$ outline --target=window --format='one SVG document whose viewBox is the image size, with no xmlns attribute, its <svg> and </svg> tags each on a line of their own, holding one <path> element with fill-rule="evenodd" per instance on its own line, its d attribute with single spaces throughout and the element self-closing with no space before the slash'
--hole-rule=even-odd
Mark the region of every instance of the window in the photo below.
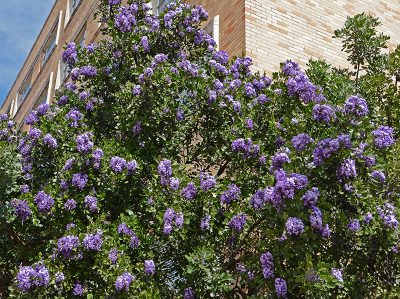
<svg viewBox="0 0 400 299">
<path fill-rule="evenodd" d="M 60 84 L 61 84 L 65 81 L 69 74 L 69 68 L 68 64 L 61 60 L 60 65 Z"/>
<path fill-rule="evenodd" d="M 175 3 L 179 1 L 176 0 L 157 0 L 155 1 L 155 5 L 157 8 L 157 14 L 160 14 L 165 8 L 169 3 Z"/>
<path fill-rule="evenodd" d="M 43 54 L 42 66 L 48 60 L 56 46 L 57 46 L 57 36 L 58 22 L 58 18 L 50 33 L 44 46 L 42 56 Z"/>
<path fill-rule="evenodd" d="M 81 29 L 75 38 L 74 41 L 76 44 L 77 45 L 79 45 L 83 47 L 85 46 L 86 32 L 86 22 L 82 27 Z"/>
<path fill-rule="evenodd" d="M 32 70 L 30 70 L 21 87 L 18 93 L 18 108 L 24 102 L 31 89 L 32 83 Z"/>
<path fill-rule="evenodd" d="M 72 15 L 78 6 L 81 1 L 82 0 L 69 0 L 70 7 L 69 8 L 69 16 L 73 16 Z"/>
<path fill-rule="evenodd" d="M 209 22 L 204 29 L 206 33 L 210 35 L 215 41 L 217 45 L 217 50 L 219 50 L 219 15 L 215 16 L 209 21 Z"/>
<path fill-rule="evenodd" d="M 46 84 L 46 88 L 44 88 L 44 89 L 35 103 L 33 109 L 35 109 L 40 105 L 46 103 L 47 103 L 48 97 L 48 88 L 49 90 L 48 84 Z"/>
</svg>

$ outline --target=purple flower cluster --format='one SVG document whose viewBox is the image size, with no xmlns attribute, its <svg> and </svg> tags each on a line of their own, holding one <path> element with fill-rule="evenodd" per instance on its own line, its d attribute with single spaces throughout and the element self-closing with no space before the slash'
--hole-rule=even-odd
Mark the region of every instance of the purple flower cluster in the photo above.
<svg viewBox="0 0 400 299">
<path fill-rule="evenodd" d="M 158 168 L 158 173 L 160 177 L 161 183 L 163 185 L 167 185 L 171 176 L 172 176 L 172 164 L 170 160 L 164 159 L 159 163 Z"/>
<path fill-rule="evenodd" d="M 393 129 L 390 127 L 386 126 L 382 126 L 372 132 L 372 134 L 374 138 L 374 145 L 379 149 L 389 147 L 394 144 L 395 141 L 393 135 Z"/>
<path fill-rule="evenodd" d="M 319 191 L 317 187 L 313 187 L 305 193 L 302 198 L 304 206 L 308 208 L 312 208 L 316 206 L 316 203 L 320 195 Z"/>
<path fill-rule="evenodd" d="M 381 183 L 384 183 L 386 181 L 386 177 L 384 173 L 383 172 L 378 170 L 374 170 L 371 174 L 371 177 L 377 181 Z"/>
<path fill-rule="evenodd" d="M 176 227 L 181 228 L 183 225 L 184 220 L 183 215 L 182 213 L 177 213 L 171 208 L 167 208 L 166 213 L 165 211 L 163 219 L 164 223 L 163 232 L 165 235 L 169 235 L 172 231 L 174 223 Z"/>
<path fill-rule="evenodd" d="M 313 108 L 313 119 L 317 121 L 321 121 L 327 123 L 329 123 L 336 119 L 336 115 L 335 111 L 330 105 L 324 104 L 316 104 Z"/>
<path fill-rule="evenodd" d="M 352 145 L 350 139 L 348 135 L 339 135 L 338 137 L 334 139 L 330 138 L 324 139 L 319 141 L 316 147 L 313 152 L 313 160 L 315 165 L 318 166 L 322 164 L 326 160 L 332 157 L 333 154 L 337 152 L 342 148 L 351 148 Z"/>
<path fill-rule="evenodd" d="M 129 288 L 132 283 L 135 279 L 135 276 L 128 272 L 124 272 L 122 275 L 117 277 L 115 284 L 115 288 L 117 292 L 119 292 L 123 290 L 128 291 Z"/>
<path fill-rule="evenodd" d="M 351 97 L 347 99 L 344 105 L 344 110 L 346 114 L 351 115 L 358 117 L 366 116 L 369 112 L 368 108 L 367 103 L 364 99 L 357 96 L 351 96 Z"/>
<path fill-rule="evenodd" d="M 283 168 L 283 165 L 286 163 L 290 163 L 291 161 L 287 153 L 285 152 L 277 152 L 272 158 L 272 169 L 273 169 L 277 170 Z"/>
<path fill-rule="evenodd" d="M 110 162 L 110 166 L 113 172 L 116 173 L 120 173 L 124 171 L 127 167 L 127 163 L 125 159 L 115 156 L 111 158 Z"/>
<path fill-rule="evenodd" d="M 62 56 L 63 62 L 64 62 L 70 65 L 74 65 L 77 61 L 78 59 L 77 55 L 77 51 L 76 44 L 73 42 L 69 42 L 65 50 L 62 54 Z"/>
<path fill-rule="evenodd" d="M 287 286 L 286 281 L 282 278 L 276 278 L 275 281 L 275 290 L 278 298 L 287 298 Z"/>
<path fill-rule="evenodd" d="M 332 276 L 336 278 L 339 282 L 343 283 L 342 269 L 341 271 L 341 269 L 333 268 L 332 267 L 331 272 Z"/>
<path fill-rule="evenodd" d="M 145 274 L 150 275 L 154 275 L 155 273 L 155 264 L 153 260 L 145 260 L 144 263 L 144 268 L 145 268 L 144 270 Z"/>
<path fill-rule="evenodd" d="M 171 177 L 169 183 L 170 188 L 174 191 L 177 191 L 179 188 L 180 184 L 180 180 L 177 178 Z"/>
<path fill-rule="evenodd" d="M 190 287 L 188 288 L 186 288 L 184 292 L 184 299 L 195 299 L 195 294 L 192 288 Z"/>
<path fill-rule="evenodd" d="M 50 134 L 46 134 L 43 138 L 43 144 L 50 148 L 56 148 L 57 146 L 57 142 L 55 138 Z"/>
<path fill-rule="evenodd" d="M 71 256 L 74 251 L 74 250 L 78 248 L 80 244 L 80 241 L 78 237 L 73 235 L 66 235 L 68 236 L 61 237 L 58 241 L 57 245 L 58 249 L 58 252 L 63 255 L 64 258 L 71 258 Z"/>
<path fill-rule="evenodd" d="M 65 116 L 65 119 L 71 122 L 68 124 L 72 127 L 78 127 L 78 122 L 83 118 L 83 114 L 76 108 L 72 108 Z"/>
<path fill-rule="evenodd" d="M 96 233 L 92 234 L 86 234 L 86 235 L 82 243 L 85 248 L 89 250 L 98 251 L 101 249 L 103 241 L 102 238 L 102 231 L 97 231 Z"/>
<path fill-rule="evenodd" d="M 86 66 L 84 66 L 79 69 L 79 74 L 84 76 L 88 78 L 91 78 L 97 76 L 97 70 L 94 66 L 88 65 Z"/>
<path fill-rule="evenodd" d="M 283 65 L 283 71 L 285 75 L 289 76 L 288 80 L 287 80 L 286 84 L 288 91 L 289 96 L 299 96 L 302 102 L 307 104 L 312 101 L 316 102 L 320 102 L 324 100 L 323 96 L 317 93 L 317 86 L 313 85 L 305 73 L 300 70 L 297 63 L 288 61 Z"/>
<path fill-rule="evenodd" d="M 228 205 L 232 203 L 234 201 L 238 200 L 241 194 L 241 191 L 239 187 L 238 187 L 234 184 L 230 184 L 229 183 L 228 188 L 220 197 L 221 204 L 222 203 Z"/>
<path fill-rule="evenodd" d="M 200 228 L 203 230 L 209 230 L 210 228 L 210 222 L 211 218 L 209 214 L 205 215 L 202 219 L 201 217 Z"/>
<path fill-rule="evenodd" d="M 380 217 L 384 222 L 385 225 L 390 228 L 397 228 L 398 226 L 398 221 L 395 214 L 394 210 L 394 206 L 389 203 L 385 203 L 383 206 L 383 207 L 378 206 L 377 209 L 378 213 Z"/>
<path fill-rule="evenodd" d="M 304 231 L 304 225 L 301 219 L 293 217 L 289 217 L 285 225 L 287 234 L 291 236 L 297 236 L 303 233 Z"/>
<path fill-rule="evenodd" d="M 109 252 L 108 256 L 112 264 L 116 264 L 116 263 L 118 259 L 118 253 L 119 253 L 117 249 L 113 248 L 109 251 Z"/>
<path fill-rule="evenodd" d="M 79 296 L 79 297 L 83 296 L 83 295 L 85 291 L 84 287 L 81 283 L 77 282 L 74 284 L 73 291 L 73 295 L 75 296 Z"/>
<path fill-rule="evenodd" d="M 18 217 L 23 221 L 29 218 L 32 213 L 28 203 L 26 200 L 16 199 L 14 199 L 11 203 L 12 206 L 17 217 Z"/>
<path fill-rule="evenodd" d="M 129 247 L 133 249 L 138 248 L 138 247 L 140 243 L 139 239 L 132 229 L 131 229 L 124 223 L 122 223 L 118 226 L 117 231 L 118 233 L 130 237 L 130 242 Z"/>
<path fill-rule="evenodd" d="M 87 195 L 84 200 L 85 206 L 90 212 L 94 213 L 98 212 L 97 202 L 97 198 L 93 196 L 89 195 Z"/>
<path fill-rule="evenodd" d="M 16 277 L 18 289 L 19 289 L 23 292 L 27 292 L 34 288 L 42 286 L 47 286 L 50 281 L 50 275 L 48 269 L 41 263 L 37 263 L 34 267 L 28 266 L 24 266 L 20 267 Z"/>
<path fill-rule="evenodd" d="M 296 151 L 300 152 L 305 150 L 307 149 L 309 144 L 314 142 L 314 141 L 308 134 L 302 133 L 298 135 L 293 137 L 291 141 L 292 142 L 292 146 L 294 147 Z"/>
<path fill-rule="evenodd" d="M 35 195 L 34 201 L 38 208 L 38 211 L 41 212 L 49 212 L 52 208 L 54 204 L 54 200 L 51 196 L 47 194 L 43 191 L 39 191 L 36 196 Z"/>
<path fill-rule="evenodd" d="M 89 153 L 93 146 L 94 145 L 92 141 L 91 140 L 92 134 L 90 133 L 84 133 L 82 134 L 77 136 L 76 141 L 76 148 L 79 153 L 85 154 Z"/>
<path fill-rule="evenodd" d="M 67 199 L 67 200 L 64 204 L 64 208 L 68 211 L 70 211 L 76 208 L 76 201 L 73 199 Z"/>
<path fill-rule="evenodd" d="M 247 219 L 247 215 L 243 213 L 240 213 L 240 214 L 233 216 L 231 220 L 230 220 L 228 224 L 229 228 L 230 228 L 239 233 L 242 231 L 246 223 Z"/>
<path fill-rule="evenodd" d="M 187 200 L 193 200 L 197 194 L 197 189 L 194 183 L 192 182 L 190 182 L 186 187 L 182 189 L 181 196 Z"/>
<path fill-rule="evenodd" d="M 201 188 L 203 191 L 207 191 L 215 187 L 216 185 L 216 181 L 215 177 L 210 175 L 210 174 L 203 172 L 201 172 L 200 175 L 200 184 Z"/>
<path fill-rule="evenodd" d="M 264 278 L 267 279 L 274 277 L 274 270 L 273 257 L 271 253 L 269 252 L 265 252 L 267 253 L 263 253 L 260 257 L 260 259 L 263 275 Z"/>
<path fill-rule="evenodd" d="M 137 25 L 137 21 L 135 15 L 136 15 L 138 11 L 138 7 L 137 3 L 135 3 L 127 7 L 122 7 L 118 9 L 118 13 L 115 18 L 115 26 L 119 31 L 124 32 L 129 32 L 131 31 L 133 26 Z"/>
<path fill-rule="evenodd" d="M 352 179 L 356 177 L 357 175 L 355 161 L 351 159 L 345 159 L 340 165 L 336 171 L 336 174 L 340 182 L 344 181 L 348 179 Z"/>
<path fill-rule="evenodd" d="M 347 226 L 350 231 L 355 232 L 360 230 L 361 229 L 359 220 L 358 219 L 355 219 L 351 220 L 348 224 L 348 226 Z"/>
<path fill-rule="evenodd" d="M 87 174 L 79 173 L 75 173 L 77 174 L 73 174 L 72 181 L 72 185 L 79 190 L 83 190 L 85 187 L 88 181 L 88 176 Z"/>
<path fill-rule="evenodd" d="M 241 138 L 234 140 L 231 145 L 232 151 L 237 152 L 241 152 L 243 157 L 243 159 L 251 158 L 255 158 L 259 155 L 260 149 L 259 145 L 255 144 L 254 145 L 252 141 L 250 138 L 242 139 L 244 138 Z"/>
</svg>

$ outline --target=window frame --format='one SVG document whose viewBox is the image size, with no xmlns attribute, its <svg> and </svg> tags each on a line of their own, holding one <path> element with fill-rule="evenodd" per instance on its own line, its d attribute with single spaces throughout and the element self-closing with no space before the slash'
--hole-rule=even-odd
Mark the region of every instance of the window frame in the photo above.
<svg viewBox="0 0 400 299">
<path fill-rule="evenodd" d="M 57 19 L 52 27 L 52 28 L 47 37 L 41 52 L 42 58 L 42 67 L 48 61 L 57 46 L 58 42 L 57 38 L 58 34 L 58 25 L 60 20 L 60 16 L 58 16 Z M 52 38 L 53 36 L 54 34 L 54 38 Z"/>
</svg>

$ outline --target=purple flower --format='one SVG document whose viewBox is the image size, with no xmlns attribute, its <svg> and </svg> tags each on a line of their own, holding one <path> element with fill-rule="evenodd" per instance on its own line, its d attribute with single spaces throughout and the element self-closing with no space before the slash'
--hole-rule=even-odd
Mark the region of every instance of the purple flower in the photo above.
<svg viewBox="0 0 400 299">
<path fill-rule="evenodd" d="M 76 201 L 73 199 L 68 199 L 64 204 L 64 208 L 68 211 L 70 211 L 76 208 Z"/>
<path fill-rule="evenodd" d="M 316 104 L 313 109 L 313 116 L 314 120 L 321 121 L 327 123 L 328 123 L 336 119 L 336 115 L 334 109 L 330 106 L 326 104 Z"/>
<path fill-rule="evenodd" d="M 291 217 L 289 217 L 285 225 L 288 235 L 293 236 L 297 236 L 304 232 L 304 226 L 303 222 L 299 218 Z"/>
<path fill-rule="evenodd" d="M 252 143 L 252 140 L 249 138 L 245 139 L 241 138 L 234 140 L 231 145 L 232 151 L 237 152 L 242 152 L 242 155 L 243 159 L 252 158 L 256 158 L 258 155 L 260 150 L 258 145 Z"/>
<path fill-rule="evenodd" d="M 169 179 L 172 175 L 172 164 L 170 160 L 164 159 L 159 163 L 158 168 L 158 174 L 160 175 L 161 183 L 162 185 L 166 185 L 168 183 Z"/>
<path fill-rule="evenodd" d="M 184 120 L 185 118 L 185 114 L 183 109 L 182 108 L 178 108 L 176 111 L 176 120 L 179 121 L 179 122 Z"/>
<path fill-rule="evenodd" d="M 32 139 L 36 140 L 40 138 L 42 134 L 42 132 L 37 128 L 31 128 L 29 132 L 28 133 L 29 138 Z"/>
<path fill-rule="evenodd" d="M 273 257 L 271 253 L 269 252 L 265 252 L 267 253 L 263 253 L 260 257 L 260 259 L 263 275 L 263 276 L 265 279 L 272 278 L 274 275 L 274 270 Z"/>
<path fill-rule="evenodd" d="M 38 263 L 33 267 L 28 266 L 24 266 L 20 267 L 19 271 L 17 274 L 17 278 L 18 288 L 23 292 L 28 292 L 32 288 L 42 286 L 47 286 L 50 281 L 50 277 L 48 269 L 42 263 Z"/>
<path fill-rule="evenodd" d="M 190 286 L 189 288 L 186 288 L 184 292 L 184 299 L 194 299 L 195 297 L 195 295 L 193 290 Z"/>
<path fill-rule="evenodd" d="M 138 166 L 138 164 L 136 160 L 131 160 L 133 161 L 129 161 L 127 164 L 127 166 L 128 174 L 132 174 L 133 173 L 137 170 Z"/>
<path fill-rule="evenodd" d="M 61 272 L 57 272 L 55 275 L 55 281 L 57 284 L 60 283 L 65 280 L 65 275 Z"/>
<path fill-rule="evenodd" d="M 214 176 L 212 176 L 207 173 L 201 172 L 200 175 L 200 184 L 201 188 L 203 191 L 207 191 L 215 187 L 216 183 Z"/>
<path fill-rule="evenodd" d="M 386 126 L 382 126 L 372 132 L 372 134 L 374 137 L 374 145 L 379 149 L 389 147 L 394 144 L 393 131 L 394 130 L 390 127 Z"/>
<path fill-rule="evenodd" d="M 349 222 L 348 227 L 349 230 L 354 232 L 360 230 L 360 224 L 359 220 L 355 219 L 353 219 L 353 220 Z"/>
<path fill-rule="evenodd" d="M 364 217 L 364 221 L 367 225 L 368 224 L 372 221 L 373 217 L 373 215 L 371 213 L 367 213 Z"/>
<path fill-rule="evenodd" d="M 314 141 L 310 136 L 304 133 L 302 133 L 298 135 L 293 137 L 291 141 L 293 146 L 297 152 L 303 151 L 307 149 L 308 145 Z"/>
<path fill-rule="evenodd" d="M 110 166 L 113 172 L 115 173 L 119 173 L 123 172 L 126 167 L 127 169 L 127 163 L 125 159 L 115 156 L 111 158 L 110 162 Z"/>
<path fill-rule="evenodd" d="M 34 200 L 38 207 L 38 211 L 41 212 L 49 212 L 53 206 L 54 204 L 54 200 L 51 196 L 47 194 L 43 191 L 39 191 L 35 197 Z"/>
<path fill-rule="evenodd" d="M 61 106 L 65 105 L 68 101 L 69 99 L 67 95 L 62 95 L 64 96 L 61 96 L 57 103 L 57 104 Z"/>
<path fill-rule="evenodd" d="M 66 171 L 71 169 L 73 164 L 75 160 L 75 158 L 70 158 L 72 159 L 67 160 L 63 168 L 64 171 Z"/>
<path fill-rule="evenodd" d="M 347 99 L 344 106 L 344 110 L 346 114 L 351 114 L 355 116 L 360 117 L 367 115 L 369 111 L 365 99 L 357 97 L 358 96 L 351 96 L 351 97 Z"/>
<path fill-rule="evenodd" d="M 102 238 L 102 231 L 99 231 L 94 234 L 86 234 L 85 239 L 84 237 L 83 243 L 84 247 L 89 250 L 99 251 L 101 249 L 103 241 Z"/>
<path fill-rule="evenodd" d="M 84 76 L 88 78 L 91 78 L 97 76 L 97 70 L 94 66 L 88 65 L 86 66 L 81 67 L 79 73 Z"/>
<path fill-rule="evenodd" d="M 141 39 L 140 43 L 143 48 L 145 52 L 149 52 L 150 50 L 150 45 L 148 39 L 148 37 L 147 36 L 143 36 Z"/>
<path fill-rule="evenodd" d="M 170 181 L 169 184 L 171 189 L 175 191 L 177 191 L 179 189 L 180 183 L 179 179 L 177 178 L 172 177 L 171 179 L 170 177 Z"/>
<path fill-rule="evenodd" d="M 133 4 L 127 7 L 122 7 L 118 9 L 118 13 L 115 18 L 115 26 L 119 31 L 124 32 L 128 32 L 132 30 L 132 26 L 136 25 L 137 22 L 135 16 L 138 10 L 138 6 L 137 4 Z"/>
<path fill-rule="evenodd" d="M 241 194 L 240 188 L 238 187 L 234 184 L 230 184 L 229 183 L 228 188 L 220 197 L 221 203 L 228 205 L 232 203 L 234 201 L 238 200 Z"/>
<path fill-rule="evenodd" d="M 315 229 L 317 232 L 321 233 L 323 229 L 323 226 L 322 213 L 319 208 L 318 208 L 314 206 L 311 210 L 312 210 L 311 212 L 310 219 L 309 217 L 311 227 Z"/>
<path fill-rule="evenodd" d="M 50 134 L 46 134 L 43 138 L 43 144 L 50 148 L 56 148 L 57 146 L 57 142 L 55 138 Z"/>
<path fill-rule="evenodd" d="M 57 245 L 58 249 L 58 252 L 63 255 L 64 258 L 70 258 L 74 250 L 78 248 L 80 244 L 79 238 L 77 236 L 71 235 L 66 235 L 68 236 L 61 237 L 58 241 Z"/>
<path fill-rule="evenodd" d="M 32 125 L 38 122 L 39 120 L 38 116 L 36 111 L 32 111 L 26 118 L 25 120 L 25 124 L 30 125 Z"/>
<path fill-rule="evenodd" d="M 188 183 L 187 187 L 183 188 L 182 193 L 181 191 L 181 196 L 186 199 L 189 200 L 193 200 L 194 198 L 197 194 L 197 189 L 194 183 L 190 182 L 191 183 Z"/>
<path fill-rule="evenodd" d="M 32 213 L 29 206 L 28 202 L 25 200 L 18 199 L 14 199 L 11 203 L 12 206 L 17 217 L 18 217 L 23 221 L 30 217 L 30 216 Z"/>
<path fill-rule="evenodd" d="M 250 118 L 246 118 L 245 120 L 245 124 L 246 128 L 249 128 L 247 129 L 252 130 L 254 126 L 253 120 Z"/>
<path fill-rule="evenodd" d="M 76 148 L 78 151 L 79 152 L 83 154 L 87 154 L 92 148 L 94 144 L 93 143 L 90 139 L 91 137 L 91 133 L 83 133 L 85 134 L 78 135 L 76 139 Z"/>
<path fill-rule="evenodd" d="M 121 2 L 121 0 L 109 0 L 109 5 L 111 6 L 115 6 L 120 4 Z"/>
<path fill-rule="evenodd" d="M 62 53 L 62 57 L 63 61 L 64 62 L 70 65 L 74 65 L 77 61 L 77 51 L 76 44 L 73 42 L 69 42 L 66 47 L 65 51 Z"/>
<path fill-rule="evenodd" d="M 47 111 L 50 107 L 48 104 L 45 103 L 40 105 L 37 108 L 37 112 L 39 116 L 41 116 L 45 115 Z"/>
<path fill-rule="evenodd" d="M 116 263 L 118 259 L 118 250 L 114 248 L 113 248 L 109 251 L 109 255 L 108 256 L 112 264 L 116 264 Z"/>
<path fill-rule="evenodd" d="M 241 232 L 243 229 L 246 223 L 247 219 L 247 215 L 243 213 L 240 213 L 232 218 L 229 222 L 228 225 L 229 227 L 237 232 Z"/>
<path fill-rule="evenodd" d="M 389 203 L 385 203 L 383 206 L 383 207 L 378 206 L 377 209 L 379 216 L 384 222 L 385 225 L 390 228 L 397 228 L 398 226 L 398 221 L 395 214 L 393 205 Z"/>
<path fill-rule="evenodd" d="M 20 186 L 20 190 L 21 194 L 24 194 L 29 192 L 30 190 L 28 185 L 25 184 Z"/>
<path fill-rule="evenodd" d="M 155 273 L 155 266 L 154 261 L 150 260 L 145 260 L 144 263 L 144 268 L 145 268 L 144 272 L 148 275 L 154 275 Z"/>
<path fill-rule="evenodd" d="M 386 180 L 385 174 L 381 171 L 377 170 L 375 170 L 371 173 L 371 177 L 375 179 L 377 181 L 381 183 L 384 183 Z"/>
<path fill-rule="evenodd" d="M 343 283 L 342 271 L 341 269 L 333 268 L 332 267 L 331 272 L 332 276 L 336 278 L 339 282 Z"/>
<path fill-rule="evenodd" d="M 135 136 L 141 133 L 142 129 L 141 124 L 141 122 L 136 122 L 134 126 L 133 125 L 132 133 L 133 131 L 133 136 Z"/>
<path fill-rule="evenodd" d="M 97 198 L 93 196 L 87 195 L 85 198 L 84 202 L 86 207 L 89 211 L 95 213 L 93 212 L 98 212 L 97 202 Z"/>
<path fill-rule="evenodd" d="M 183 213 L 176 213 L 175 216 L 175 225 L 179 228 L 181 228 L 183 225 L 184 221 L 184 217 Z"/>
<path fill-rule="evenodd" d="M 340 142 L 336 139 L 327 138 L 320 141 L 318 143 L 316 147 L 313 152 L 313 156 L 314 164 L 317 166 L 322 165 L 324 161 L 328 159 L 335 153 L 339 150 L 341 146 Z"/>
<path fill-rule="evenodd" d="M 206 215 L 201 219 L 200 228 L 203 230 L 209 230 L 210 228 L 210 222 L 211 218 L 210 215 L 206 214 L 208 215 Z"/>
<path fill-rule="evenodd" d="M 284 152 L 280 153 L 278 153 L 273 156 L 272 161 L 272 167 L 275 169 L 279 169 L 283 167 L 283 164 L 291 162 L 289 156 Z"/>
<path fill-rule="evenodd" d="M 315 207 L 317 201 L 320 195 L 319 191 L 317 187 L 312 187 L 311 190 L 309 190 L 304 194 L 302 198 L 304 206 L 308 208 L 312 208 Z"/>
<path fill-rule="evenodd" d="M 78 127 L 78 122 L 83 118 L 83 114 L 76 108 L 72 108 L 65 116 L 65 119 L 70 121 L 69 125 L 72 127 Z"/>
<path fill-rule="evenodd" d="M 287 298 L 287 285 L 285 280 L 281 278 L 276 278 L 275 281 L 275 290 L 278 297 L 279 298 Z"/>
<path fill-rule="evenodd" d="M 224 65 L 228 63 L 229 59 L 228 53 L 225 51 L 221 50 L 221 51 L 216 52 L 213 57 L 214 59 Z"/>
<path fill-rule="evenodd" d="M 88 177 L 86 174 L 80 173 L 75 173 L 77 174 L 73 174 L 72 181 L 72 185 L 79 190 L 83 190 L 85 187 L 88 181 Z"/>
<path fill-rule="evenodd" d="M 132 283 L 135 279 L 135 276 L 128 272 L 126 272 L 119 276 L 117 278 L 115 284 L 115 288 L 117 292 L 119 292 L 123 290 L 127 291 Z"/>
<path fill-rule="evenodd" d="M 73 290 L 73 295 L 81 297 L 82 295 L 83 297 L 84 291 L 85 291 L 83 285 L 78 282 L 77 281 L 74 285 Z"/>
<path fill-rule="evenodd" d="M 336 174 L 340 182 L 341 182 L 347 179 L 351 179 L 356 177 L 357 175 L 356 167 L 355 165 L 355 161 L 351 159 L 345 159 L 340 165 L 336 172 Z"/>
</svg>

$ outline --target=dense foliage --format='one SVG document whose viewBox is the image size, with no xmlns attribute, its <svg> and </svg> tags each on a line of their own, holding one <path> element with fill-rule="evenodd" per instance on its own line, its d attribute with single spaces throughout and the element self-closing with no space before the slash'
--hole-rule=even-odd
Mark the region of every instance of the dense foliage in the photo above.
<svg viewBox="0 0 400 299">
<path fill-rule="evenodd" d="M 371 102 L 357 85 L 363 78 L 348 71 L 337 70 L 322 61 L 311 62 L 307 75 L 292 61 L 283 62 L 281 71 L 270 78 L 250 70 L 252 60 L 246 57 L 229 60 L 227 52 L 216 51 L 215 42 L 199 26 L 208 16 L 201 7 L 171 4 L 159 17 L 150 14 L 148 6 L 141 1 L 132 1 L 125 7 L 117 0 L 103 1 L 98 15 L 104 23 L 103 31 L 110 37 L 94 45 L 79 47 L 69 42 L 62 59 L 69 64 L 71 80 L 56 93 L 56 106 L 41 105 L 25 119 L 30 131 L 19 136 L 4 114 L 1 123 L 1 222 L 6 228 L 1 238 L 0 274 L 10 298 L 69 298 L 73 297 L 102 298 L 219 298 L 302 297 L 319 298 L 342 297 L 380 297 L 399 294 L 398 194 L 389 177 L 397 128 L 388 127 L 387 118 L 371 117 Z M 361 65 L 365 60 L 354 60 Z"/>
</svg>

